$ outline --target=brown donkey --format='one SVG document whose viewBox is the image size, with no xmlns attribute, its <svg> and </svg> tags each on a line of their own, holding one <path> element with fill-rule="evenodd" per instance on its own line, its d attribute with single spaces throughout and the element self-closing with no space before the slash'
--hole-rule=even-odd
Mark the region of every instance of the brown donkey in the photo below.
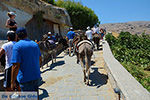
<svg viewBox="0 0 150 100">
<path fill-rule="evenodd" d="M 82 41 L 77 44 L 78 50 L 78 54 L 77 59 L 79 59 L 81 64 L 81 66 L 83 69 L 84 76 L 84 80 L 85 84 L 89 85 L 89 80 L 90 70 L 91 62 L 91 58 L 93 54 L 93 45 L 90 41 L 86 40 L 84 40 Z M 85 65 L 84 63 L 85 60 Z"/>
</svg>

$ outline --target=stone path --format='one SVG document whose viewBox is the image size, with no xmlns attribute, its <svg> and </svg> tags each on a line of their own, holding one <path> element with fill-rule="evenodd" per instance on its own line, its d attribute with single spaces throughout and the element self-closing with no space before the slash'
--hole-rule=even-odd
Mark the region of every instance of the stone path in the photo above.
<svg viewBox="0 0 150 100">
<path fill-rule="evenodd" d="M 92 58 L 92 62 L 93 64 L 91 68 L 91 73 L 90 78 L 91 82 L 91 86 L 86 86 L 83 82 L 83 75 L 81 67 L 79 64 L 76 64 L 76 57 L 69 57 L 68 55 L 64 56 L 64 53 L 62 53 L 57 57 L 57 61 L 55 64 L 51 64 L 51 62 L 49 62 L 49 67 L 44 66 L 44 69 L 41 69 L 42 74 L 41 74 L 43 79 L 43 83 L 40 87 L 39 93 L 40 97 L 40 99 L 45 100 L 116 100 L 116 95 L 113 90 L 110 83 L 106 72 L 104 68 L 104 62 L 102 54 L 102 51 L 96 51 L 95 50 L 94 55 Z"/>
</svg>

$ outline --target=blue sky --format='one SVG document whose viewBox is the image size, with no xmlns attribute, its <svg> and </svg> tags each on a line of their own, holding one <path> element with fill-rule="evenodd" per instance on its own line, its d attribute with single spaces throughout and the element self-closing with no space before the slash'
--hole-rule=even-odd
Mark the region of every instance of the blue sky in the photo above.
<svg viewBox="0 0 150 100">
<path fill-rule="evenodd" d="M 107 23 L 117 23 L 121 22 L 138 21 L 150 21 L 150 0 L 74 0 L 77 1 L 81 1 L 81 2 L 83 5 L 88 7 L 95 11 L 95 12 L 102 24 Z"/>
</svg>

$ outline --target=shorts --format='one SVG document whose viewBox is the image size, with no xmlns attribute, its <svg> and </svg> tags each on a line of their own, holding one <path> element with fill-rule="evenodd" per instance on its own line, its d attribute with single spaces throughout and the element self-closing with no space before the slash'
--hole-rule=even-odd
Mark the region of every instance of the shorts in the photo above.
<svg viewBox="0 0 150 100">
<path fill-rule="evenodd" d="M 11 87 L 11 73 L 12 67 L 11 67 L 7 69 L 5 69 L 4 80 L 4 85 L 3 83 L 4 88 L 8 88 Z"/>
<path fill-rule="evenodd" d="M 73 39 L 70 39 L 69 42 L 69 47 L 72 47 L 73 45 Z"/>
<path fill-rule="evenodd" d="M 38 78 L 40 79 L 30 81 L 28 82 L 23 83 L 19 83 L 21 90 L 22 91 L 34 91 L 38 92 L 38 90 L 41 80 L 41 78 Z"/>
</svg>

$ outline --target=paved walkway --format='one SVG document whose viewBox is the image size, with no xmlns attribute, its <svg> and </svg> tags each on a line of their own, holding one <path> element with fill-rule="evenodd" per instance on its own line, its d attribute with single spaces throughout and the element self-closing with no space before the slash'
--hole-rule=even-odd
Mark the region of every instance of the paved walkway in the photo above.
<svg viewBox="0 0 150 100">
<path fill-rule="evenodd" d="M 41 69 L 43 81 L 43 83 L 40 87 L 40 99 L 47 100 L 116 100 L 116 94 L 114 93 L 109 81 L 107 74 L 104 68 L 104 61 L 102 55 L 102 51 L 96 51 L 95 50 L 94 55 L 92 58 L 92 63 L 90 79 L 91 81 L 91 86 L 86 86 L 83 82 L 83 73 L 80 65 L 78 64 L 76 64 L 76 57 L 69 57 L 68 55 L 64 56 L 64 53 L 61 53 L 57 58 L 57 62 L 54 64 L 52 66 L 50 61 L 49 64 L 50 66 L 46 68 L 44 65 L 44 69 Z"/>
</svg>

